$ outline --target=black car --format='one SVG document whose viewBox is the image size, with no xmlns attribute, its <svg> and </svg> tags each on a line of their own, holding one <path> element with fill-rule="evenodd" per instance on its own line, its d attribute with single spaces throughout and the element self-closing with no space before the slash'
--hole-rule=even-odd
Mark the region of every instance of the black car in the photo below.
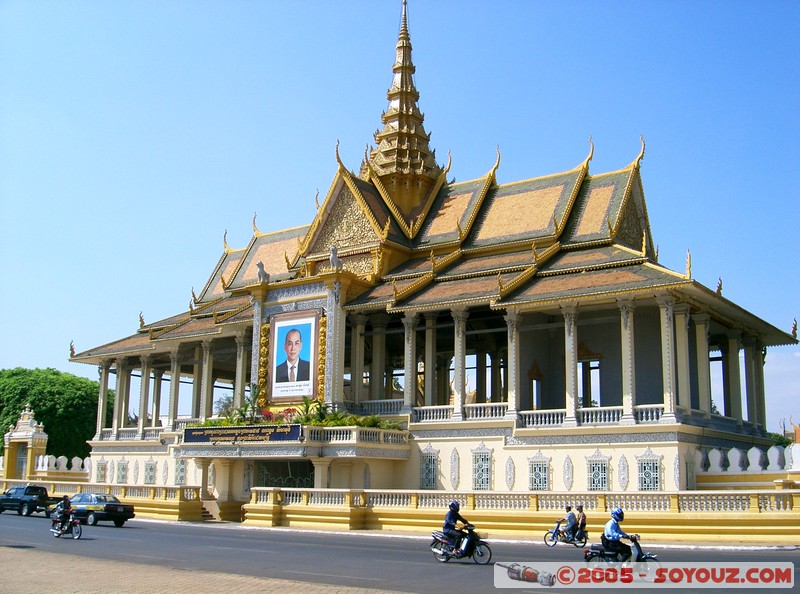
<svg viewBox="0 0 800 594">
<path fill-rule="evenodd" d="M 116 527 L 122 527 L 128 519 L 135 517 L 134 506 L 129 504 L 124 504 L 114 495 L 102 493 L 80 493 L 75 495 L 70 499 L 72 507 L 75 511 L 75 516 L 83 522 L 93 526 L 100 521 L 112 521 Z"/>
</svg>

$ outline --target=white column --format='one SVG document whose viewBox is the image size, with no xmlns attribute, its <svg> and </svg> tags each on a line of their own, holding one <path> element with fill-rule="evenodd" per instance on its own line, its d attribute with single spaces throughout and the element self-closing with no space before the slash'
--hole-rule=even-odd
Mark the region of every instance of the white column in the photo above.
<svg viewBox="0 0 800 594">
<path fill-rule="evenodd" d="M 118 360 L 116 367 L 116 384 L 112 425 L 112 434 L 115 441 L 118 437 L 118 432 L 120 428 L 124 427 L 124 417 L 126 394 L 129 388 L 130 374 L 130 369 L 124 361 Z"/>
<path fill-rule="evenodd" d="M 710 317 L 706 314 L 693 315 L 692 319 L 695 325 L 695 333 L 698 383 L 699 409 L 703 413 L 706 418 L 710 417 L 711 409 L 711 386 L 710 373 L 709 340 L 708 338 Z"/>
<path fill-rule="evenodd" d="M 213 412 L 213 386 L 214 382 L 213 371 L 213 363 L 212 340 L 204 340 L 202 343 L 202 363 L 200 409 L 200 420 L 204 421 L 212 416 Z"/>
<path fill-rule="evenodd" d="M 755 367 L 757 362 L 757 358 L 760 358 L 760 352 L 756 352 L 756 348 L 757 344 L 754 338 L 750 338 L 745 341 L 745 380 L 746 390 L 747 420 L 752 424 L 754 428 L 758 426 L 758 411 L 757 402 L 758 394 L 757 375 Z"/>
<path fill-rule="evenodd" d="M 385 369 L 386 365 L 385 358 L 385 331 L 388 320 L 388 316 L 382 314 L 371 317 L 371 323 L 373 331 L 372 350 L 372 358 L 370 370 L 370 382 L 369 386 L 370 396 L 370 400 L 379 400 L 384 399 L 385 383 Z"/>
<path fill-rule="evenodd" d="M 738 424 L 742 424 L 742 405 L 741 382 L 741 372 L 739 360 L 740 338 L 738 334 L 728 338 L 728 347 L 725 356 L 725 362 L 724 367 L 725 371 L 726 403 L 730 406 L 725 410 L 726 416 L 737 420 Z"/>
<path fill-rule="evenodd" d="M 661 422 L 670 423 L 676 422 L 675 408 L 676 400 L 676 359 L 675 352 L 673 299 L 658 299 L 660 314 L 662 369 L 662 381 L 664 412 L 661 418 Z"/>
<path fill-rule="evenodd" d="M 756 403 L 757 416 L 759 428 L 766 433 L 767 427 L 765 391 L 764 376 L 764 367 L 766 355 L 766 347 L 758 343 L 757 353 L 755 357 L 755 366 L 756 384 L 758 388 L 757 392 Z"/>
<path fill-rule="evenodd" d="M 507 383 L 507 405 L 506 418 L 512 419 L 516 420 L 520 404 L 520 378 L 519 367 L 520 355 L 519 348 L 520 324 L 521 316 L 514 312 L 509 312 L 504 318 L 507 325 L 507 338 L 508 346 L 507 369 L 508 382 Z"/>
<path fill-rule="evenodd" d="M 622 385 L 622 399 L 623 413 L 619 423 L 623 425 L 636 424 L 635 408 L 636 404 L 636 377 L 635 354 L 634 323 L 634 305 L 632 301 L 619 301 L 621 332 Z"/>
<path fill-rule="evenodd" d="M 201 417 L 201 403 L 203 367 L 203 349 L 200 347 L 194 347 L 193 375 L 192 398 L 191 414 L 193 419 L 198 419 Z"/>
<path fill-rule="evenodd" d="M 260 289 L 255 291 L 251 294 L 251 298 L 253 305 L 253 320 L 252 341 L 250 365 L 250 382 L 257 385 L 259 382 L 259 363 L 260 345 L 263 311 L 263 301 L 266 297 L 267 292 L 265 286 Z M 261 394 L 260 397 L 266 398 L 266 394 Z"/>
<path fill-rule="evenodd" d="M 346 315 L 343 308 L 342 294 L 347 292 L 342 290 L 342 283 L 337 279 L 328 288 L 326 304 L 327 322 L 326 351 L 326 371 L 324 380 L 325 392 L 324 397 L 325 401 L 333 405 L 343 402 L 344 398 L 343 392 L 344 380 L 344 348 L 346 328 Z"/>
<path fill-rule="evenodd" d="M 674 306 L 675 323 L 676 364 L 677 386 L 677 404 L 688 413 L 691 408 L 691 388 L 689 340 L 689 307 L 686 303 Z"/>
<path fill-rule="evenodd" d="M 406 313 L 402 320 L 404 328 L 404 401 L 402 411 L 403 414 L 410 414 L 412 409 L 416 404 L 417 380 L 416 343 L 416 330 L 417 322 L 416 315 L 412 313 Z"/>
<path fill-rule="evenodd" d="M 463 418 L 463 406 L 465 398 L 466 382 L 466 375 L 465 371 L 466 363 L 466 321 L 469 315 L 466 310 L 452 310 L 451 314 L 454 320 L 454 347 L 453 412 L 452 419 L 460 422 Z"/>
<path fill-rule="evenodd" d="M 209 470 L 210 460 L 201 458 L 199 458 L 194 460 L 196 465 L 200 470 L 201 474 L 200 487 L 201 485 L 200 496 L 200 500 L 209 500 L 210 497 L 208 492 L 209 480 Z"/>
<path fill-rule="evenodd" d="M 363 388 L 364 364 L 365 340 L 364 333 L 367 320 L 366 316 L 362 315 L 353 315 L 351 318 L 352 323 L 351 342 L 351 397 L 354 403 L 359 403 L 364 399 Z"/>
<path fill-rule="evenodd" d="M 151 427 L 156 427 L 160 426 L 160 419 L 161 397 L 162 390 L 163 370 L 153 370 L 153 401 L 151 423 Z"/>
<path fill-rule="evenodd" d="M 107 360 L 103 360 L 99 366 L 99 386 L 98 403 L 96 425 L 96 433 L 93 439 L 99 441 L 102 437 L 102 432 L 107 414 L 108 389 L 109 381 L 109 375 L 111 363 Z"/>
<path fill-rule="evenodd" d="M 167 427 L 171 430 L 175 430 L 179 400 L 180 382 L 180 368 L 179 351 L 177 347 L 170 351 L 170 389 Z"/>
<path fill-rule="evenodd" d="M 140 356 L 141 364 L 140 392 L 137 431 L 137 435 L 138 439 L 142 439 L 144 435 L 144 429 L 147 424 L 147 415 L 149 406 L 150 386 L 150 376 L 151 372 L 150 365 L 150 356 Z"/>
<path fill-rule="evenodd" d="M 233 398 L 233 407 L 238 408 L 243 407 L 247 380 L 248 346 L 245 334 L 244 332 L 235 335 L 236 351 L 236 361 Z"/>
<path fill-rule="evenodd" d="M 329 482 L 329 469 L 331 462 L 330 458 L 320 458 L 316 459 L 312 459 L 312 463 L 314 468 L 314 489 L 323 489 L 328 488 Z"/>
<path fill-rule="evenodd" d="M 566 413 L 563 426 L 577 426 L 578 381 L 577 360 L 577 307 L 562 307 L 562 313 L 564 317 L 565 349 L 565 403 Z"/>
<path fill-rule="evenodd" d="M 436 404 L 436 373 L 437 369 L 436 356 L 436 314 L 425 314 L 425 371 L 424 378 L 425 406 L 432 406 Z"/>
</svg>

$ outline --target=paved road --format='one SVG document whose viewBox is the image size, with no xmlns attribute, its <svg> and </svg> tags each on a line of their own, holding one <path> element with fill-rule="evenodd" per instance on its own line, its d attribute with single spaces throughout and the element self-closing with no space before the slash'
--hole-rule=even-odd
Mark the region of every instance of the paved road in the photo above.
<svg viewBox="0 0 800 594">
<path fill-rule="evenodd" d="M 436 564 L 427 546 L 429 539 L 424 535 L 360 533 L 326 533 L 283 529 L 250 528 L 235 524 L 196 524 L 135 520 L 119 530 L 108 524 L 85 528 L 82 540 L 54 539 L 48 530 L 49 522 L 41 516 L 24 517 L 3 513 L 0 517 L 0 590 L 18 593 L 51 591 L 70 592 L 174 592 L 179 588 L 195 592 L 339 592 L 349 594 L 372 592 L 488 592 L 494 590 L 494 567 L 481 567 L 469 561 Z M 716 548 L 686 549 L 647 546 L 665 561 L 717 561 L 738 562 L 797 561 L 798 550 L 744 548 L 723 550 Z M 529 542 L 490 540 L 496 561 L 581 561 L 582 550 L 560 545 L 552 549 L 543 546 L 538 539 Z"/>
</svg>

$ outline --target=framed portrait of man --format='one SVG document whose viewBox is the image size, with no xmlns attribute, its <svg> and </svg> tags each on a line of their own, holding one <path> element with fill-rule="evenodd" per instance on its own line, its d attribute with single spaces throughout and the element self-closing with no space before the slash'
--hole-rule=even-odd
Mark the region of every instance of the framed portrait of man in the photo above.
<svg viewBox="0 0 800 594">
<path fill-rule="evenodd" d="M 275 402 L 299 401 L 304 397 L 314 398 L 316 394 L 316 375 L 319 338 L 319 312 L 304 311 L 272 315 L 270 319 L 271 399 Z"/>
</svg>

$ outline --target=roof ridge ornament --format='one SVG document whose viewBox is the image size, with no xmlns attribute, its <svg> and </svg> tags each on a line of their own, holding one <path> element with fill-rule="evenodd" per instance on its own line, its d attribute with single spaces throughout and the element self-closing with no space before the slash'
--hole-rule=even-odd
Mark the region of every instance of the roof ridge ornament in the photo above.
<svg viewBox="0 0 800 594">
<path fill-rule="evenodd" d="M 583 165 L 583 167 L 588 169 L 589 162 L 593 159 L 594 149 L 594 145 L 592 136 L 590 134 L 589 138 L 590 150 L 582 165 Z"/>
<path fill-rule="evenodd" d="M 252 225 L 253 231 L 255 235 L 261 235 L 261 233 L 256 224 L 257 212 L 254 212 L 254 215 L 252 221 Z"/>
<path fill-rule="evenodd" d="M 634 161 L 634 167 L 639 168 L 641 160 L 643 159 L 645 154 L 646 144 L 643 135 L 640 135 L 641 147 L 640 153 Z"/>
<path fill-rule="evenodd" d="M 224 232 L 223 238 L 223 242 L 224 250 L 226 254 L 230 253 L 232 251 L 227 241 L 227 229 L 225 229 Z"/>
<path fill-rule="evenodd" d="M 691 274 L 692 261 L 691 254 L 690 250 L 687 249 L 686 264 L 686 269 L 685 276 L 689 279 L 691 279 Z"/>
</svg>

